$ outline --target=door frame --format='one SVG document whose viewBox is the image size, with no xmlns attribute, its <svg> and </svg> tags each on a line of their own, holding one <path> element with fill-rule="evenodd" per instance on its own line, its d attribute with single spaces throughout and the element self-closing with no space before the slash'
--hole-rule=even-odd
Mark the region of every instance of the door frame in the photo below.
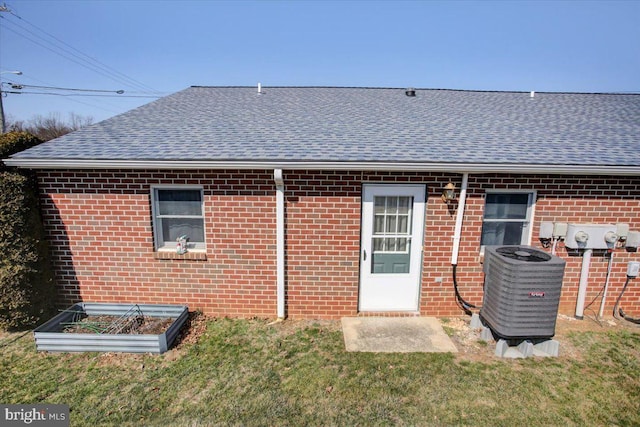
<svg viewBox="0 0 640 427">
<path fill-rule="evenodd" d="M 361 192 L 361 223 L 359 253 L 359 273 L 358 312 L 419 312 L 422 283 L 422 266 L 424 258 L 423 248 L 426 224 L 427 190 L 427 185 L 422 183 L 397 183 L 363 182 Z M 413 199 L 412 214 L 412 235 L 410 274 L 415 287 L 415 306 L 399 308 L 390 305 L 386 307 L 363 307 L 363 293 L 366 284 L 364 280 L 369 276 L 365 273 L 365 268 L 371 268 L 372 247 L 363 239 L 371 237 L 372 229 L 367 231 L 367 227 L 372 227 L 373 215 L 372 211 L 370 220 L 365 219 L 365 203 L 374 201 L 365 199 L 365 192 L 372 197 L 376 195 L 387 196 L 402 196 L 408 194 L 402 194 L 403 189 L 411 189 Z M 399 278 L 394 274 L 389 274 L 384 278 L 389 279 Z M 365 260 L 365 250 L 369 252 Z"/>
</svg>

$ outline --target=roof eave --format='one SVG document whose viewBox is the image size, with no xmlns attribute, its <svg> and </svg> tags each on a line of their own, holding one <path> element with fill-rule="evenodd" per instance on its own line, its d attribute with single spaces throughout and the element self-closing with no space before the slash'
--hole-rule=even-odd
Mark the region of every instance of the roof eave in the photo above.
<svg viewBox="0 0 640 427">
<path fill-rule="evenodd" d="M 550 174 L 623 175 L 640 176 L 640 166 L 590 165 L 525 164 L 467 163 L 375 162 L 304 161 L 237 161 L 225 160 L 221 161 L 209 160 L 146 160 L 62 159 L 32 158 L 10 158 L 2 160 L 6 165 L 20 168 L 40 170 L 73 169 L 95 169 L 99 170 L 118 169 L 160 169 L 164 170 L 173 169 L 199 170 L 214 169 L 252 169 L 267 170 L 271 169 L 298 170 L 336 170 L 347 171 L 352 170 L 430 172 L 475 173 L 497 173 Z"/>
</svg>

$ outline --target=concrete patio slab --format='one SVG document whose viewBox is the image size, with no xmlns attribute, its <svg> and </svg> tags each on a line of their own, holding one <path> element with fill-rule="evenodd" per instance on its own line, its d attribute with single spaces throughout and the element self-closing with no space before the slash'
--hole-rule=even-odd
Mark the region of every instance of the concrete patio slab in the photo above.
<svg viewBox="0 0 640 427">
<path fill-rule="evenodd" d="M 458 351 L 452 341 L 445 333 L 440 323 L 436 318 L 428 317 L 407 317 L 403 318 L 381 317 L 350 317 L 341 319 L 344 339 L 347 351 L 356 352 L 402 353 L 411 352 L 450 352 L 454 353 Z"/>
</svg>

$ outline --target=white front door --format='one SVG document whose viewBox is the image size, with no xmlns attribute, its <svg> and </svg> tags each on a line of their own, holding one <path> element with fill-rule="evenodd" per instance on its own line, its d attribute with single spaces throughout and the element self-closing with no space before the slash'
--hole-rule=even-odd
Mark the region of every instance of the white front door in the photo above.
<svg viewBox="0 0 640 427">
<path fill-rule="evenodd" d="M 362 207 L 362 215 L 359 311 L 419 311 L 419 302 L 425 203 L 425 185 L 395 185 L 365 184 L 363 188 Z"/>
</svg>

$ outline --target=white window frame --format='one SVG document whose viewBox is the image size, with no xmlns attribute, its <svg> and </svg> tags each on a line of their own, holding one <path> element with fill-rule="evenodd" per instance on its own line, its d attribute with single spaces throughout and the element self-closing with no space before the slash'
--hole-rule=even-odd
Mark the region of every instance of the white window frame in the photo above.
<svg viewBox="0 0 640 427">
<path fill-rule="evenodd" d="M 480 240 L 482 240 L 482 231 L 485 222 L 517 222 L 519 223 L 524 221 L 520 219 L 485 219 L 486 201 L 486 196 L 490 194 L 528 194 L 529 196 L 527 205 L 525 225 L 526 230 L 523 231 L 520 244 L 525 245 L 529 245 L 532 238 L 535 207 L 537 196 L 536 190 L 524 190 L 518 189 L 514 190 L 506 189 L 485 190 L 485 200 L 483 208 L 482 224 L 481 231 Z M 481 245 L 480 250 L 481 255 L 483 255 L 485 245 Z"/>
<path fill-rule="evenodd" d="M 164 241 L 160 219 L 158 213 L 158 202 L 157 197 L 158 191 L 167 190 L 179 190 L 200 191 L 202 216 L 184 216 L 190 218 L 201 218 L 203 223 L 204 242 L 189 242 L 187 246 L 188 250 L 192 252 L 206 252 L 206 236 L 204 196 L 204 190 L 202 186 L 184 185 L 175 185 L 165 185 L 151 186 L 151 196 L 152 218 L 154 245 L 156 250 L 164 252 L 169 251 L 175 252 L 177 242 Z"/>
</svg>

